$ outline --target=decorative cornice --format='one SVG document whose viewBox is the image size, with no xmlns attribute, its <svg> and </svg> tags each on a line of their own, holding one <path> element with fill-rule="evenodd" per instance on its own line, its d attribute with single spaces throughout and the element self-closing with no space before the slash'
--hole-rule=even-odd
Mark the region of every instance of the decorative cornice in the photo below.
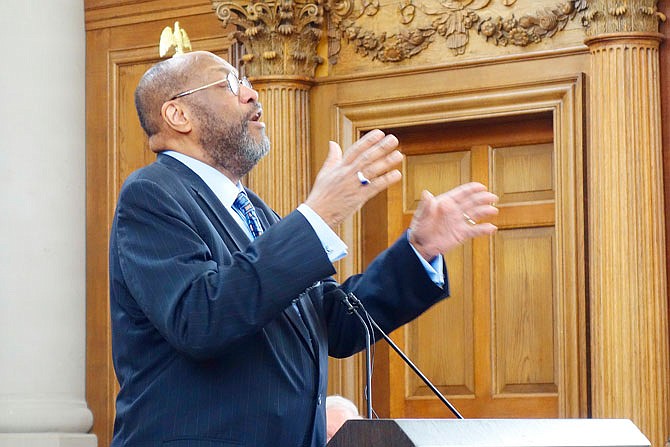
<svg viewBox="0 0 670 447">
<path fill-rule="evenodd" d="M 579 14 L 588 36 L 621 32 L 658 32 L 658 21 L 665 21 L 665 16 L 657 10 L 657 0 L 564 0 L 553 7 L 544 7 L 533 12 L 512 11 L 506 16 L 484 14 L 495 0 L 432 0 L 419 3 L 414 0 L 396 0 L 398 32 L 378 31 L 372 27 L 379 10 L 393 6 L 380 3 L 380 0 L 243 0 L 239 1 L 212 1 L 212 5 L 223 25 L 234 24 L 238 29 L 234 37 L 244 45 L 248 53 L 243 58 L 249 76 L 290 75 L 313 77 L 316 67 L 323 62 L 316 50 L 322 32 L 321 28 L 326 12 L 328 19 L 328 55 L 330 64 L 337 64 L 343 41 L 352 46 L 356 52 L 364 57 L 386 63 L 400 62 L 419 54 L 437 40 L 456 56 L 464 55 L 473 34 L 496 46 L 514 46 L 525 47 L 553 37 Z M 517 0 L 500 0 L 503 6 L 512 9 Z"/>
<path fill-rule="evenodd" d="M 356 52 L 366 57 L 383 62 L 397 62 L 413 57 L 425 49 L 437 38 L 441 38 L 454 55 L 464 55 L 473 30 L 487 41 L 496 45 L 526 46 L 552 37 L 579 13 L 587 9 L 587 0 L 566 0 L 553 7 L 522 15 L 517 19 L 513 12 L 509 17 L 495 16 L 480 17 L 481 12 L 490 6 L 492 0 L 447 0 L 419 5 L 414 4 L 412 0 L 398 0 L 398 23 L 403 26 L 396 34 L 378 33 L 363 27 L 361 18 L 375 16 L 380 9 L 379 0 L 362 0 L 362 5 L 356 5 L 356 0 L 331 0 L 327 7 L 329 11 L 329 63 L 336 64 L 343 40 L 354 46 Z M 517 0 L 501 0 L 504 6 L 512 7 Z M 416 20 L 418 24 L 410 25 Z"/>
<path fill-rule="evenodd" d="M 324 20 L 324 0 L 238 0 L 234 2 L 228 1 L 212 1 L 212 6 L 224 27 L 232 24 L 237 27 L 234 37 L 243 44 L 247 52 L 242 58 L 248 76 L 289 75 L 313 77 L 317 66 L 324 61 L 317 53 L 316 49 L 322 34 L 321 26 Z"/>
<path fill-rule="evenodd" d="M 619 33 L 644 32 L 657 33 L 659 29 L 659 22 L 666 21 L 666 16 L 657 9 L 657 0 L 589 0 L 589 10 L 582 18 L 584 26 L 587 27 L 587 36 L 592 37 L 604 34 Z"/>
</svg>

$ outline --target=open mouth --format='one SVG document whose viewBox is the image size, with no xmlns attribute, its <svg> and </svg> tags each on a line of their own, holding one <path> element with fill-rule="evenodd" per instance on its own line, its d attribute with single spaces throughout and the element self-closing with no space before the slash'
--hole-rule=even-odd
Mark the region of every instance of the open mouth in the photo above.
<svg viewBox="0 0 670 447">
<path fill-rule="evenodd" d="M 250 121 L 259 121 L 262 115 L 262 109 L 258 109 L 250 118 Z"/>
</svg>

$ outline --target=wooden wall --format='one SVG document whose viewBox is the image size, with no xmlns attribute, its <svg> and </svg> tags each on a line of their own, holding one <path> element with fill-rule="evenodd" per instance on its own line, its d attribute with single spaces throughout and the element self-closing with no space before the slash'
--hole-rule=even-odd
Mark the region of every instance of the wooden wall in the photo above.
<svg viewBox="0 0 670 447">
<path fill-rule="evenodd" d="M 591 233 L 588 183 L 592 170 L 609 152 L 590 139 L 596 130 L 614 124 L 591 118 L 594 66 L 582 21 L 587 3 L 519 0 L 465 2 L 457 8 L 438 3 L 423 9 L 408 1 L 349 11 L 333 8 L 318 47 L 318 58 L 323 61 L 312 75 L 300 77 L 308 120 L 281 101 L 267 102 L 265 117 L 280 116 L 284 119 L 267 127 L 280 138 L 299 129 L 296 138 L 281 140 L 281 145 L 249 180 L 252 186 L 284 212 L 296 205 L 325 158 L 328 139 L 347 145 L 363 132 L 377 127 L 397 133 L 407 157 L 403 166 L 404 182 L 374 200 L 339 229 L 352 254 L 337 264 L 341 277 L 360 271 L 408 225 L 419 192 L 426 187 L 437 193 L 464 181 L 480 180 L 501 196 L 498 234 L 490 239 L 477 240 L 448 255 L 452 298 L 392 335 L 467 417 L 631 417 L 658 446 L 669 427 L 667 402 L 647 401 L 648 413 L 625 407 L 631 395 L 643 393 L 643 379 L 614 393 L 616 402 L 602 404 L 606 390 L 620 379 L 614 370 L 612 383 L 597 354 L 619 349 L 599 339 L 602 315 L 593 315 L 591 303 L 601 292 L 591 279 L 604 273 L 592 268 L 601 248 L 622 235 Z M 102 447 L 110 444 L 116 384 L 111 363 L 107 273 L 107 243 L 117 193 L 127 174 L 152 160 L 133 110 L 132 93 L 141 74 L 157 60 L 160 30 L 177 20 L 190 34 L 194 49 L 212 50 L 237 64 L 242 56 L 230 33 L 233 27 L 223 28 L 209 2 L 200 0 L 86 0 L 87 59 L 87 400 L 95 416 L 94 430 Z M 380 417 L 450 417 L 447 411 L 382 343 L 375 353 L 374 406 Z M 360 357 L 331 362 L 330 392 L 345 394 L 364 406 L 361 394 L 363 379 Z M 649 323 L 649 338 L 666 335 L 657 345 L 663 354 L 643 353 L 647 366 L 667 365 L 668 319 L 666 315 Z M 285 194 L 271 197 L 267 178 L 287 178 L 293 179 Z M 282 77 L 257 77 L 262 99 L 274 99 L 272 87 Z M 649 302 L 667 314 L 667 293 L 650 292 Z M 301 168 L 284 165 L 281 151 L 300 152 Z M 668 396 L 667 373 L 655 376 L 659 397 Z M 660 71 L 664 77 L 668 67 L 667 49 L 662 49 Z M 670 101 L 666 86 L 660 88 L 664 115 Z M 665 274 L 665 258 L 648 260 Z M 661 210 L 646 223 L 665 224 Z M 663 147 L 669 147 L 667 120 L 663 125 Z M 664 251 L 665 241 L 653 243 Z M 622 328 L 620 338 L 632 337 Z"/>
</svg>

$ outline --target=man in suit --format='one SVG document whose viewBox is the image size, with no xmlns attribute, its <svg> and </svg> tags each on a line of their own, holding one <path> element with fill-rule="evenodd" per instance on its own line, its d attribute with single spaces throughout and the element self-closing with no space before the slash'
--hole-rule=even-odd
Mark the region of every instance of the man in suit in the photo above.
<svg viewBox="0 0 670 447">
<path fill-rule="evenodd" d="M 338 285 L 331 277 L 335 272 L 332 263 L 346 254 L 346 247 L 332 230 L 372 197 L 401 178 L 395 167 L 402 159 L 395 137 L 375 129 L 343 153 L 334 142 L 305 203 L 281 220 L 261 199 L 241 185 L 240 180 L 270 150 L 257 93 L 228 62 L 208 52 L 193 52 L 158 63 L 142 77 L 135 94 L 138 114 L 152 150 L 158 153 L 156 162 L 130 175 L 120 191 L 110 239 L 110 280 L 113 358 L 119 384 L 113 446 L 323 446 L 326 438 L 325 405 L 328 355 L 344 357 L 363 349 L 364 337 L 359 321 L 347 313 L 341 301 L 344 292 L 353 292 L 387 332 L 413 319 L 449 293 L 441 254 L 471 237 L 492 233 L 495 227 L 473 221 L 494 215 L 496 197 L 479 184 L 467 184 L 436 197 L 425 192 L 408 232 L 378 257 L 364 272 Z"/>
</svg>

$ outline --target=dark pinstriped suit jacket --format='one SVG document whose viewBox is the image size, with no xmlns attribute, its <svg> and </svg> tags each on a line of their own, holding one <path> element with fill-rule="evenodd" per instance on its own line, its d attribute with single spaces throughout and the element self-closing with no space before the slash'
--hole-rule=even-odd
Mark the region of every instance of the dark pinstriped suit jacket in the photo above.
<svg viewBox="0 0 670 447">
<path fill-rule="evenodd" d="M 335 272 L 313 230 L 299 211 L 280 220 L 255 194 L 248 193 L 267 231 L 252 244 L 206 184 L 186 166 L 169 156 L 159 155 L 156 162 L 132 174 L 121 189 L 110 240 L 110 276 L 113 359 L 121 390 L 117 398 L 113 446 L 323 446 L 325 442 L 325 400 L 328 356 L 345 357 L 363 349 L 364 336 L 358 319 L 348 314 L 332 293 L 336 286 L 355 293 L 387 331 L 410 321 L 448 293 L 431 282 L 404 236 L 375 260 L 363 275 L 355 276 L 340 286 L 328 277 Z M 302 318 L 291 304 L 296 299 Z"/>
</svg>

